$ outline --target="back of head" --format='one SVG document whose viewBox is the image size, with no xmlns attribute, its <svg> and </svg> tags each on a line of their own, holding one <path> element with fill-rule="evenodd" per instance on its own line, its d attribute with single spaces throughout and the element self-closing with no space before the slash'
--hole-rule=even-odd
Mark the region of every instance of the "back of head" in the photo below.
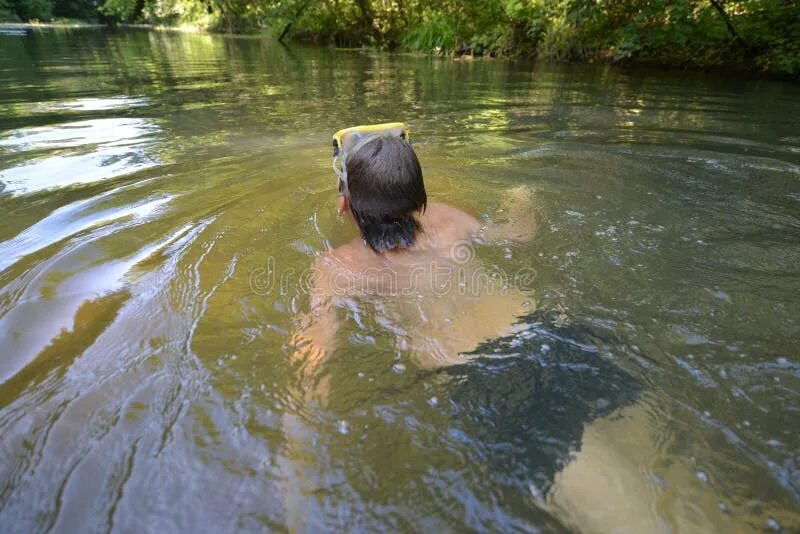
<svg viewBox="0 0 800 534">
<path fill-rule="evenodd" d="M 378 252 L 411 246 L 421 227 L 414 214 L 425 209 L 427 199 L 420 164 L 408 140 L 397 137 L 376 137 L 365 142 L 348 155 L 346 161 L 350 209 L 362 236 L 367 245 Z"/>
</svg>

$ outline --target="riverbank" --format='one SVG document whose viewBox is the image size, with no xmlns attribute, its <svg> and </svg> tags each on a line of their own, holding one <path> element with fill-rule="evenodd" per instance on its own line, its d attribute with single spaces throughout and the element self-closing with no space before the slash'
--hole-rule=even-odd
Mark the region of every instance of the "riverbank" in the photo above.
<svg viewBox="0 0 800 534">
<path fill-rule="evenodd" d="M 270 32 L 240 34 L 215 31 L 192 24 L 169 25 L 155 24 L 130 24 L 126 23 L 114 24 L 108 24 L 78 21 L 65 21 L 63 22 L 0 22 L 0 30 L 17 30 L 21 31 L 51 29 L 109 29 L 116 28 L 140 30 L 188 33 L 203 33 L 241 38 L 268 38 L 272 36 Z"/>
<path fill-rule="evenodd" d="M 285 44 L 291 41 L 346 50 L 377 50 L 407 53 L 470 61 L 488 58 L 535 58 L 554 63 L 599 63 L 623 66 L 644 66 L 670 69 L 728 73 L 734 72 L 753 78 L 764 78 L 800 81 L 800 43 L 788 42 L 781 45 L 789 51 L 779 56 L 776 64 L 758 55 L 752 46 L 730 43 L 729 49 L 712 57 L 696 49 L 694 54 L 672 50 L 669 54 L 639 46 L 635 51 L 630 45 L 604 46 L 596 42 L 590 46 L 584 37 L 584 44 L 576 44 L 580 38 L 570 34 L 567 40 L 555 37 L 552 32 L 538 37 L 537 45 L 522 43 L 499 45 L 488 45 L 485 36 L 464 40 L 442 28 L 416 28 L 400 42 L 369 36 L 324 35 L 326 33 L 311 31 L 301 24 L 293 28 L 296 19 L 280 26 L 250 28 L 239 32 L 226 30 L 221 23 L 207 19 L 200 23 L 174 21 L 170 24 L 156 23 L 130 23 L 120 22 L 107 24 L 69 19 L 49 22 L 12 22 L 0 23 L 0 31 L 12 32 L 40 29 L 62 29 L 115 27 L 155 31 L 168 31 L 192 33 L 209 33 L 233 36 L 240 38 L 264 38 L 279 40 Z"/>
<path fill-rule="evenodd" d="M 73 21 L 56 22 L 0 22 L 0 30 L 18 30 L 41 29 L 54 29 L 77 28 L 91 28 L 98 29 L 106 27 L 108 26 L 105 24 L 95 23 L 80 21 Z"/>
</svg>

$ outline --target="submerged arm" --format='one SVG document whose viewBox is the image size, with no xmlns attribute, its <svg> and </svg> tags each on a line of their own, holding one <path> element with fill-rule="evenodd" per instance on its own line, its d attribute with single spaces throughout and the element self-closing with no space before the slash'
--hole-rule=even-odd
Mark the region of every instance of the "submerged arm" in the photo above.
<svg viewBox="0 0 800 534">
<path fill-rule="evenodd" d="M 502 220 L 491 224 L 480 233 L 480 237 L 489 242 L 505 241 L 510 240 L 521 242 L 530 241 L 536 235 L 538 223 L 534 215 L 534 207 L 533 194 L 529 188 L 524 186 L 518 186 L 506 191 L 503 203 L 503 216 Z"/>
<path fill-rule="evenodd" d="M 295 348 L 291 358 L 299 363 L 303 374 L 307 376 L 314 375 L 326 357 L 335 350 L 338 325 L 334 303 L 335 296 L 331 290 L 329 272 L 323 261 L 318 260 L 314 263 L 310 287 L 309 312 L 300 314 L 292 339 Z"/>
</svg>

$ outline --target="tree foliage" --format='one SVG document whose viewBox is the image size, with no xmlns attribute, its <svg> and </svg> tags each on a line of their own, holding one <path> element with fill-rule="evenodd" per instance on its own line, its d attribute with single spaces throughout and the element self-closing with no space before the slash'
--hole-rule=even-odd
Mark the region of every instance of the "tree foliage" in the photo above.
<svg viewBox="0 0 800 534">
<path fill-rule="evenodd" d="M 6 7 L 5 8 L 9 14 L 12 20 L 34 20 L 47 21 L 52 18 L 52 3 L 48 0 L 5 0 Z M 4 11 L 4 7 L 0 4 L 0 11 Z"/>
<path fill-rule="evenodd" d="M 467 2 L 452 0 L 99 0 L 99 12 L 114 21 L 171 24 L 191 24 L 208 30 L 241 33 L 271 29 L 276 36 L 288 35 L 321 43 L 342 46 L 367 46 L 439 53 L 510 55 L 536 55 L 548 59 L 568 61 L 576 60 L 639 61 L 686 66 L 736 66 L 800 76 L 800 3 L 795 0 L 474 0 Z M 51 15 L 85 18 L 92 16 L 87 10 L 94 0 L 0 0 L 0 16 L 5 9 L 21 19 L 48 19 Z"/>
</svg>

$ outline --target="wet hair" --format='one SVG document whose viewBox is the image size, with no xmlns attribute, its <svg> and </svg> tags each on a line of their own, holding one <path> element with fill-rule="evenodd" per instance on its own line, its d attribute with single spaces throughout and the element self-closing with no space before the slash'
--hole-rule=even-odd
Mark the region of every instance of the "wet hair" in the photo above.
<svg viewBox="0 0 800 534">
<path fill-rule="evenodd" d="M 347 185 L 350 209 L 365 243 L 376 252 L 408 247 L 412 245 L 417 234 L 422 228 L 414 213 L 425 210 L 427 202 L 421 167 L 408 139 L 395 137 L 377 137 L 367 141 L 346 157 Z"/>
</svg>

